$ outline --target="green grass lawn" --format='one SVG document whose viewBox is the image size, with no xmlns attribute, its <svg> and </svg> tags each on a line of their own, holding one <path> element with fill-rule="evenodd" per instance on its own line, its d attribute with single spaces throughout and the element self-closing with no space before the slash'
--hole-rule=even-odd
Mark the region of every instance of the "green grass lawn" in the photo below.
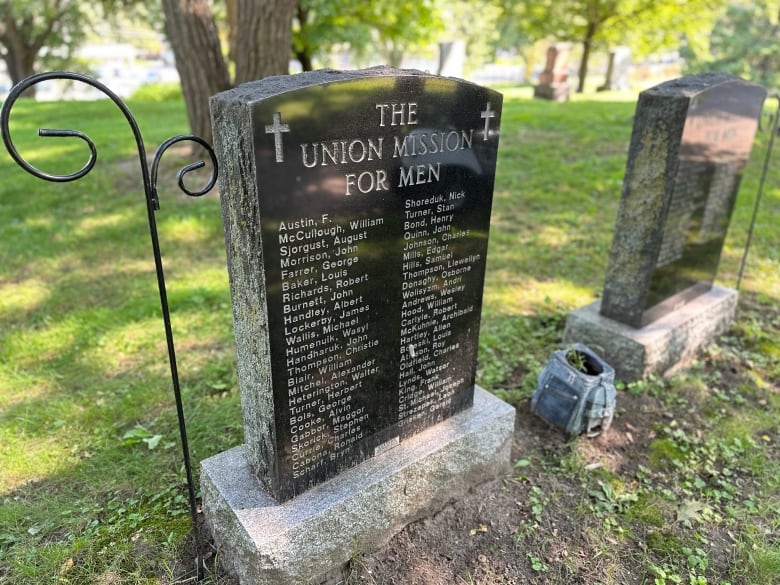
<svg viewBox="0 0 780 585">
<path fill-rule="evenodd" d="M 192 568 L 179 564 L 191 530 L 176 420 L 137 157 L 129 128 L 111 103 L 17 103 L 10 121 L 15 141 L 31 162 L 48 172 L 73 172 L 83 164 L 87 154 L 79 141 L 36 138 L 37 127 L 74 128 L 89 134 L 98 146 L 98 165 L 88 177 L 72 184 L 46 183 L 24 173 L 4 152 L 0 160 L 0 391 L 0 582 L 9 584 L 72 583 L 165 583 Z M 478 383 L 518 405 L 531 394 L 538 370 L 559 341 L 566 313 L 600 296 L 631 130 L 634 101 L 602 95 L 561 104 L 529 100 L 523 90 L 506 90 L 483 314 Z M 231 314 L 219 204 L 214 196 L 191 200 L 175 189 L 175 163 L 191 162 L 179 151 L 170 153 L 163 167 L 162 209 L 157 215 L 167 275 L 193 462 L 242 442 L 241 411 L 236 387 Z M 728 420 L 737 435 L 759 423 L 766 440 L 756 438 L 756 449 L 767 449 L 780 439 L 777 423 L 780 342 L 775 334 L 780 328 L 761 319 L 780 300 L 780 171 L 771 171 L 742 289 L 751 306 L 742 313 L 733 336 L 754 340 L 757 386 L 775 393 L 764 403 L 772 414 L 744 409 Z M 746 174 L 723 259 L 720 284 L 733 287 L 745 240 L 767 136 L 761 135 Z M 187 129 L 182 103 L 130 102 L 149 148 Z M 780 545 L 770 538 L 743 539 L 755 547 L 780 569 Z M 761 489 L 779 488 L 778 463 L 765 457 Z M 676 391 L 674 384 L 631 387 L 628 391 Z M 769 514 L 779 526 L 777 500 L 773 510 L 756 501 L 756 514 Z M 679 449 L 682 439 L 672 436 L 657 448 Z M 678 379 L 694 385 L 702 382 L 695 375 Z M 655 584 L 675 582 L 658 575 Z"/>
</svg>

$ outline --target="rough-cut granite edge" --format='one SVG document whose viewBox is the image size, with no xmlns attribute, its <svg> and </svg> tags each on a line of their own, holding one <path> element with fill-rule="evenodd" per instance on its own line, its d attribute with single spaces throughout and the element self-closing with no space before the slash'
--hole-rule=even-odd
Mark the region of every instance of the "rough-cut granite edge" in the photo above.
<svg viewBox="0 0 780 585">
<path fill-rule="evenodd" d="M 727 330 L 733 320 L 738 299 L 738 293 L 731 289 L 714 286 L 710 291 L 689 302 L 679 309 L 639 329 L 634 328 L 604 316 L 600 313 L 601 299 L 568 314 L 563 338 L 565 343 L 578 342 L 583 343 L 598 353 L 614 368 L 619 379 L 630 382 L 645 378 L 651 374 L 669 375 L 688 364 L 702 347 Z"/>
<path fill-rule="evenodd" d="M 515 409 L 477 386 L 473 407 L 417 434 L 397 446 L 282 504 L 277 504 L 250 472 L 242 445 L 202 461 L 202 487 L 204 516 L 218 549 L 220 562 L 245 585 L 299 585 L 329 581 L 355 553 L 377 550 L 407 524 L 436 512 L 452 501 L 462 497 L 475 486 L 500 476 L 509 469 L 515 414 Z"/>
<path fill-rule="evenodd" d="M 274 96 L 316 85 L 360 79 L 380 77 L 434 77 L 438 79 L 447 79 L 473 86 L 482 87 L 472 82 L 454 77 L 438 76 L 428 72 L 412 69 L 398 69 L 386 66 L 376 66 L 370 68 L 355 70 L 346 70 L 324 69 L 285 76 L 273 76 L 242 84 L 233 89 L 218 93 L 211 97 L 211 101 L 226 101 L 250 104 Z"/>
</svg>

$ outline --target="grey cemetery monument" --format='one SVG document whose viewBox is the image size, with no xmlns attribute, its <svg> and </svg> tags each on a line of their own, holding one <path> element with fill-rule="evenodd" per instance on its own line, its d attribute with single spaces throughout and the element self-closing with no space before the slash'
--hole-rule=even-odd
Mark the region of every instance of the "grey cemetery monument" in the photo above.
<svg viewBox="0 0 780 585">
<path fill-rule="evenodd" d="M 415 72 L 379 68 L 352 72 L 327 71 L 261 80 L 214 96 L 211 103 L 216 149 L 221 167 L 220 186 L 232 299 L 246 443 L 202 462 L 203 510 L 225 565 L 245 583 L 298 584 L 323 581 L 356 552 L 379 548 L 407 523 L 433 512 L 508 468 L 515 410 L 474 385 L 483 285 L 502 102 L 501 94 L 467 82 Z"/>
<path fill-rule="evenodd" d="M 598 87 L 596 91 L 629 90 L 629 76 L 631 68 L 631 49 L 625 46 L 618 46 L 611 50 L 609 54 L 607 69 L 605 76 L 605 81 L 603 85 Z"/>
<path fill-rule="evenodd" d="M 564 340 L 579 341 L 599 349 L 623 380 L 637 380 L 651 373 L 666 374 L 690 359 L 700 347 L 729 326 L 738 300 L 736 291 L 713 284 L 744 167 L 750 154 L 766 92 L 762 87 L 725 74 L 711 73 L 676 79 L 642 92 L 638 102 L 617 220 L 602 299 L 569 315 Z"/>
</svg>

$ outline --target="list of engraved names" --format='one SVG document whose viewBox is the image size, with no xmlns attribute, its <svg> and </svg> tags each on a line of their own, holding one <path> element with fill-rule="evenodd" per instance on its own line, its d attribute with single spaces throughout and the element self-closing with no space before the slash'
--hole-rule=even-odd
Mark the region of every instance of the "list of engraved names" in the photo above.
<svg viewBox="0 0 780 585">
<path fill-rule="evenodd" d="M 459 229 L 453 222 L 456 210 L 466 197 L 465 191 L 453 191 L 426 198 L 405 200 L 404 219 L 400 348 L 401 359 L 399 377 L 399 424 L 404 425 L 423 417 L 442 418 L 437 413 L 448 406 L 455 392 L 464 386 L 464 376 L 456 374 L 451 362 L 460 348 L 460 343 L 453 338 L 453 324 L 475 311 L 474 305 L 461 302 L 459 296 L 465 289 L 464 276 L 473 270 L 480 259 L 480 254 L 458 256 L 455 245 L 457 241 L 469 236 L 469 229 Z"/>
<path fill-rule="evenodd" d="M 338 454 L 366 435 L 369 413 L 353 398 L 379 369 L 371 350 L 379 345 L 378 332 L 372 330 L 368 317 L 372 307 L 360 290 L 368 285 L 369 274 L 361 265 L 361 248 L 371 237 L 372 232 L 384 224 L 384 218 L 361 219 L 340 223 L 333 222 L 327 213 L 317 218 L 304 217 L 294 221 L 280 223 L 278 231 L 286 373 L 292 447 L 293 477 L 298 478 L 337 458 Z"/>
</svg>

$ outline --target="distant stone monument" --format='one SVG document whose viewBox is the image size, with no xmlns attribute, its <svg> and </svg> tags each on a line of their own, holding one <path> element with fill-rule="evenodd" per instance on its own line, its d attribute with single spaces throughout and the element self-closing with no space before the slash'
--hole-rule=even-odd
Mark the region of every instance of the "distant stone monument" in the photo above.
<svg viewBox="0 0 780 585">
<path fill-rule="evenodd" d="M 750 154 L 766 92 L 762 87 L 725 74 L 712 73 L 686 77 L 656 86 L 639 95 L 620 204 L 602 299 L 569 315 L 564 338 L 601 349 L 603 357 L 614 366 L 620 379 L 635 380 L 652 373 L 667 373 L 689 360 L 702 345 L 727 328 L 732 320 L 738 293 L 713 284 L 744 167 Z"/>
<path fill-rule="evenodd" d="M 619 46 L 610 51 L 607 70 L 604 84 L 596 89 L 599 91 L 620 91 L 629 89 L 629 77 L 631 66 L 631 52 L 630 48 L 623 46 Z"/>
<path fill-rule="evenodd" d="M 376 550 L 408 523 L 429 514 L 508 468 L 515 410 L 474 385 L 479 327 L 502 100 L 498 93 L 470 83 L 409 71 L 375 69 L 352 72 L 329 71 L 266 79 L 214 96 L 211 101 L 232 298 L 246 444 L 202 462 L 203 510 L 223 560 L 243 583 L 301 584 L 321 579 L 350 559 L 356 550 Z"/>
<path fill-rule="evenodd" d="M 452 77 L 462 77 L 464 73 L 466 64 L 466 44 L 464 40 L 456 40 L 439 43 L 439 62 L 437 74 L 441 76 Z"/>
<path fill-rule="evenodd" d="M 547 51 L 544 71 L 540 75 L 539 82 L 534 89 L 534 97 L 537 98 L 558 101 L 567 101 L 570 96 L 570 87 L 568 81 L 568 72 L 571 49 L 570 43 L 557 43 L 550 46 Z"/>
</svg>

